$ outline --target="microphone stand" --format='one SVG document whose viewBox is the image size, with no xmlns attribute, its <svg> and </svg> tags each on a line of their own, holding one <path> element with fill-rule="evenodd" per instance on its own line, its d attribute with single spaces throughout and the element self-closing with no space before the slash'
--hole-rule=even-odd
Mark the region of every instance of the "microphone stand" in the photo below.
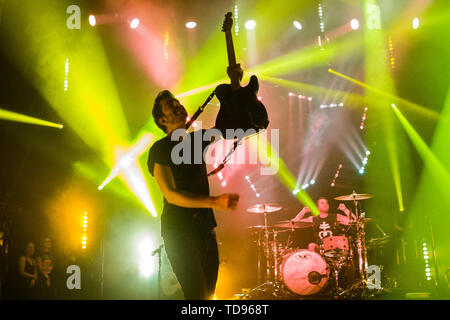
<svg viewBox="0 0 450 320">
<path fill-rule="evenodd" d="M 161 297 L 161 251 L 164 246 L 163 244 L 161 245 L 151 253 L 151 256 L 158 254 L 158 298 L 160 301 Z"/>
</svg>

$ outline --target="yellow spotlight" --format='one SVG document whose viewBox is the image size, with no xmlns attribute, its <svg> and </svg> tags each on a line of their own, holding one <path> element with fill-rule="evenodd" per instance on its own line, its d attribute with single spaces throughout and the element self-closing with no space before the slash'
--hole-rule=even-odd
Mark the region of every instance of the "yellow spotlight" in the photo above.
<svg viewBox="0 0 450 320">
<path fill-rule="evenodd" d="M 56 128 L 61 129 L 64 127 L 62 126 L 64 125 L 55 123 L 25 115 L 10 111 L 4 109 L 0 109 L 0 119 L 30 124 L 38 125 Z"/>
</svg>

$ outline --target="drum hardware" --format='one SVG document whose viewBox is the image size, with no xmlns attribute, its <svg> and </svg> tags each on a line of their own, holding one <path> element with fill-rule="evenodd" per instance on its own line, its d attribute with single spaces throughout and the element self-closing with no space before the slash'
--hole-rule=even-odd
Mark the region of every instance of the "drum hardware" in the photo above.
<svg viewBox="0 0 450 320">
<path fill-rule="evenodd" d="M 331 290 L 330 294 L 334 296 L 339 296 L 341 292 L 346 291 L 340 287 L 340 275 L 345 267 L 349 267 L 352 271 L 353 261 L 353 255 L 351 251 L 348 255 L 344 255 L 332 257 L 325 256 L 325 260 L 329 266 L 331 271 L 333 275 L 334 285 L 329 289 Z"/>
<path fill-rule="evenodd" d="M 364 227 L 366 222 L 371 220 L 365 220 L 365 214 L 358 209 L 359 205 L 359 200 L 365 200 L 373 198 L 373 195 L 367 194 L 358 194 L 354 191 L 351 193 L 353 194 L 336 197 L 333 199 L 344 201 L 353 201 L 355 211 L 356 221 L 354 221 L 352 215 L 350 215 L 350 223 L 355 223 L 356 227 L 356 243 L 358 255 L 359 272 L 362 280 L 366 280 L 367 278 L 368 261 L 367 260 L 367 250 L 365 242 L 365 232 Z"/>
<path fill-rule="evenodd" d="M 375 289 L 370 290 L 367 288 L 369 288 L 367 279 L 363 279 L 355 283 L 346 290 L 340 292 L 338 295 L 345 298 L 350 298 L 354 297 L 368 299 L 368 298 L 372 298 L 377 294 L 381 292 L 392 292 L 391 290 L 384 287 L 374 290 Z M 396 287 L 395 280 L 393 286 L 391 287 Z"/>
<path fill-rule="evenodd" d="M 271 226 L 257 225 L 256 226 L 252 226 L 248 227 L 248 229 L 255 230 L 266 229 L 266 228 L 270 229 L 272 228 Z"/>
<path fill-rule="evenodd" d="M 283 208 L 281 205 L 274 203 L 269 203 L 265 204 L 257 204 L 247 208 L 247 212 L 252 213 L 260 213 L 266 215 L 266 213 L 269 213 L 278 211 L 282 209 Z"/>
<path fill-rule="evenodd" d="M 358 282 L 350 287 L 351 288 L 340 293 L 340 295 L 344 295 L 348 293 L 353 293 L 360 288 L 364 288 L 362 294 L 363 296 L 367 288 L 367 272 L 368 268 L 367 251 L 367 247 L 365 241 L 365 237 L 366 237 L 364 228 L 365 226 L 365 221 L 362 219 L 360 219 L 357 214 L 357 221 L 355 225 L 356 231 L 356 237 L 355 242 L 358 260 L 358 273 L 360 278 Z M 356 203 L 355 209 L 357 205 Z M 367 221 L 371 220 L 366 220 Z"/>
<path fill-rule="evenodd" d="M 363 289 L 362 290 L 363 293 L 367 287 L 367 281 L 365 280 L 361 280 L 354 284 L 348 289 L 340 292 L 340 293 L 337 294 L 340 296 L 345 296 L 354 292 L 357 290 Z"/>
<path fill-rule="evenodd" d="M 261 232 L 259 231 L 264 231 L 263 235 L 266 236 L 266 240 L 268 238 L 268 234 L 270 234 L 273 230 L 273 228 L 269 226 L 265 225 L 259 225 L 255 226 L 252 226 L 248 227 L 249 230 L 254 232 L 258 232 L 258 237 L 256 243 L 257 243 L 258 251 L 257 261 L 258 277 L 258 284 L 262 283 L 261 282 L 261 252 L 262 244 L 264 240 L 261 239 Z"/>
<path fill-rule="evenodd" d="M 289 229 L 283 229 L 279 230 L 274 227 L 270 226 L 252 226 L 247 228 L 248 229 L 254 232 L 256 231 L 258 236 L 256 241 L 253 241 L 257 244 L 258 250 L 257 264 L 258 268 L 258 284 L 262 284 L 261 277 L 261 273 L 262 269 L 261 264 L 262 260 L 262 256 L 261 252 L 264 252 L 265 259 L 271 264 L 266 264 L 266 279 L 267 281 L 279 278 L 278 277 L 278 270 L 279 268 L 278 263 L 281 257 L 285 255 L 289 248 L 290 242 L 290 235 L 286 245 L 284 246 L 279 242 L 278 237 L 279 234 L 292 231 Z"/>
<path fill-rule="evenodd" d="M 383 247 L 390 241 L 391 237 L 390 235 L 386 235 L 386 236 L 378 238 L 374 238 L 370 239 L 367 243 L 367 249 L 378 249 Z"/>
<path fill-rule="evenodd" d="M 249 227 L 254 230 L 261 230 L 262 232 L 263 241 L 261 238 L 261 233 L 258 239 L 258 286 L 247 293 L 246 296 L 252 296 L 259 293 L 267 294 L 268 293 L 274 297 L 280 297 L 284 294 L 278 279 L 279 276 L 278 271 L 279 267 L 278 264 L 280 247 L 278 241 L 278 233 L 288 231 L 290 230 L 277 230 L 273 227 L 268 225 L 267 218 L 267 214 L 279 211 L 283 208 L 281 205 L 274 203 L 269 203 L 265 204 L 257 204 L 247 208 L 247 212 L 254 213 L 263 214 L 264 218 L 264 226 Z M 261 273 L 262 269 L 261 258 L 261 251 L 263 251 L 266 259 L 266 277 L 265 282 L 261 284 Z"/>
<path fill-rule="evenodd" d="M 357 194 L 354 190 L 353 193 L 348 195 L 340 196 L 334 198 L 335 200 L 348 201 L 352 201 L 365 200 L 373 198 L 375 196 L 368 194 Z"/>
<path fill-rule="evenodd" d="M 375 196 L 368 194 L 358 194 L 354 191 L 349 195 L 340 196 L 333 199 L 344 201 L 353 201 L 355 212 L 355 221 L 351 215 L 350 217 L 350 223 L 356 230 L 355 241 L 358 260 L 359 281 L 351 286 L 350 288 L 339 293 L 339 297 L 361 291 L 360 296 L 368 295 L 367 280 L 367 272 L 368 268 L 367 251 L 368 248 L 365 240 L 366 236 L 365 231 L 365 225 L 373 219 L 369 218 L 365 218 L 365 213 L 361 211 L 359 207 L 360 205 L 359 201 L 373 198 Z M 373 245 L 378 241 L 374 241 Z"/>
<path fill-rule="evenodd" d="M 360 224 L 366 224 L 374 219 L 370 218 L 360 218 L 358 219 L 357 220 L 357 221 L 350 222 L 350 225 L 354 226 Z"/>
<path fill-rule="evenodd" d="M 291 220 L 284 220 L 274 225 L 276 227 L 292 229 L 310 228 L 313 226 L 312 222 L 306 222 L 302 221 L 294 222 Z"/>
</svg>

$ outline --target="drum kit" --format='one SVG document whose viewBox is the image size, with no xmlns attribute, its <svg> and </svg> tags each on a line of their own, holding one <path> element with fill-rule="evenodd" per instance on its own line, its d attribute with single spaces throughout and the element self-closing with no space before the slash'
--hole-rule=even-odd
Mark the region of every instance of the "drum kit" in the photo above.
<svg viewBox="0 0 450 320">
<path fill-rule="evenodd" d="M 384 246 L 390 240 L 388 235 L 366 241 L 365 225 L 373 219 L 365 217 L 365 213 L 361 212 L 359 201 L 374 198 L 368 194 L 358 194 L 354 192 L 352 194 L 336 197 L 336 200 L 352 202 L 354 210 L 349 219 L 348 224 L 339 226 L 344 231 L 341 235 L 324 237 L 319 250 L 308 246 L 308 249 L 296 247 L 293 243 L 291 235 L 295 232 L 304 232 L 309 228 L 313 228 L 313 220 L 292 222 L 291 220 L 279 221 L 273 225 L 268 226 L 268 214 L 280 212 L 283 208 L 280 204 L 271 203 L 254 205 L 248 208 L 246 212 L 264 215 L 264 225 L 253 226 L 248 228 L 252 235 L 257 248 L 258 286 L 248 291 L 244 297 L 248 299 L 259 299 L 270 298 L 275 299 L 294 298 L 364 298 L 370 296 L 374 293 L 367 290 L 368 270 L 367 250 Z M 279 236 L 288 234 L 287 241 L 281 241 Z"/>
</svg>

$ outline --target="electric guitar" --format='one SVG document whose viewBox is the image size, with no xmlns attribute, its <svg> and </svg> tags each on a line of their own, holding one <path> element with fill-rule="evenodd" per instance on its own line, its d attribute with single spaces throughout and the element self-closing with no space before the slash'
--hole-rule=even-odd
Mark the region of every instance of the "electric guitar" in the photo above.
<svg viewBox="0 0 450 320">
<path fill-rule="evenodd" d="M 215 92 L 220 104 L 220 108 L 216 120 L 215 127 L 222 132 L 222 136 L 226 138 L 226 129 L 242 129 L 246 131 L 253 128 L 257 133 L 262 130 L 266 129 L 269 123 L 268 115 L 265 107 L 262 102 L 258 100 L 257 95 L 259 88 L 259 83 L 256 76 L 252 74 L 249 84 L 244 87 L 240 87 L 240 78 L 231 79 L 231 84 L 222 84 L 216 87 Z M 229 67 L 236 67 L 236 60 L 231 31 L 233 23 L 232 17 L 232 13 L 228 12 L 225 16 L 222 29 L 225 34 L 227 47 L 228 63 Z M 238 89 L 233 90 L 236 86 Z"/>
</svg>

